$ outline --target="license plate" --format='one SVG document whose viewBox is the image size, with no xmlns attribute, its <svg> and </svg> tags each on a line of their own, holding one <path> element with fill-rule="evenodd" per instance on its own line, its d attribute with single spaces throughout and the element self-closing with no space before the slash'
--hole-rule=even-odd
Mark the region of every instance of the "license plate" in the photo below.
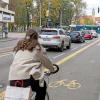
<svg viewBox="0 0 100 100">
<path fill-rule="evenodd" d="M 43 38 L 44 41 L 50 41 L 50 38 Z"/>
</svg>

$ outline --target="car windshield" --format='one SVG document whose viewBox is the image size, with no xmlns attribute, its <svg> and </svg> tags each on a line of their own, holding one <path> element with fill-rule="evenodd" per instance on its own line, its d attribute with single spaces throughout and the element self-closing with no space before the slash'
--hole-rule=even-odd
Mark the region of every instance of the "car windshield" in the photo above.
<svg viewBox="0 0 100 100">
<path fill-rule="evenodd" d="M 40 36 L 41 35 L 57 35 L 57 31 L 55 30 L 41 30 Z"/>
</svg>

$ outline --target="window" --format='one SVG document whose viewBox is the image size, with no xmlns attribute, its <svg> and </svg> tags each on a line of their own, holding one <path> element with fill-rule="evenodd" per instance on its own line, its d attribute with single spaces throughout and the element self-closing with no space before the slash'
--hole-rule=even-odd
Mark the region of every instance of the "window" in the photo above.
<svg viewBox="0 0 100 100">
<path fill-rule="evenodd" d="M 41 30 L 40 36 L 41 35 L 57 35 L 57 31 L 55 30 Z"/>
<path fill-rule="evenodd" d="M 74 36 L 79 35 L 81 34 L 78 32 L 71 32 L 70 35 Z"/>
</svg>

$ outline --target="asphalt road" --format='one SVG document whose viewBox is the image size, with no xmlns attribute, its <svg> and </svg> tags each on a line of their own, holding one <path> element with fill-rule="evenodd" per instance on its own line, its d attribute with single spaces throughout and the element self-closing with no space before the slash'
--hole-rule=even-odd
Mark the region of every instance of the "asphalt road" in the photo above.
<svg viewBox="0 0 100 100">
<path fill-rule="evenodd" d="M 47 51 L 48 57 L 52 59 L 53 62 L 59 64 L 60 70 L 58 73 L 49 77 L 48 91 L 50 96 L 50 100 L 100 100 L 99 94 L 100 90 L 100 60 L 99 62 L 100 56 L 100 41 L 96 39 L 94 39 L 89 41 L 89 40 L 82 44 L 83 43 L 79 43 L 77 44 L 73 43 L 71 48 L 70 50 L 66 50 L 63 52 L 62 53 L 55 50 L 51 50 Z M 6 52 L 4 53 L 0 53 L 0 84 L 6 87 L 6 86 L 8 82 L 7 80 L 8 80 L 9 67 L 13 59 L 12 53 L 10 52 Z M 10 41 L 8 47 L 11 47 L 15 45 L 16 41 Z M 4 46 L 5 44 L 7 48 L 7 44 L 6 43 L 2 45 Z M 0 47 L 1 51 L 3 47 L 4 50 L 3 46 L 1 49 Z"/>
</svg>

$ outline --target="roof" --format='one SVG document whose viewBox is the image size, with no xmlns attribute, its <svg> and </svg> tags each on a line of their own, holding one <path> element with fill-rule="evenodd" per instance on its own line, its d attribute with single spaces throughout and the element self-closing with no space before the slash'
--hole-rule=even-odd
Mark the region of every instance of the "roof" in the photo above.
<svg viewBox="0 0 100 100">
<path fill-rule="evenodd" d="M 96 22 L 97 21 L 100 21 L 100 17 L 95 17 Z"/>
</svg>

